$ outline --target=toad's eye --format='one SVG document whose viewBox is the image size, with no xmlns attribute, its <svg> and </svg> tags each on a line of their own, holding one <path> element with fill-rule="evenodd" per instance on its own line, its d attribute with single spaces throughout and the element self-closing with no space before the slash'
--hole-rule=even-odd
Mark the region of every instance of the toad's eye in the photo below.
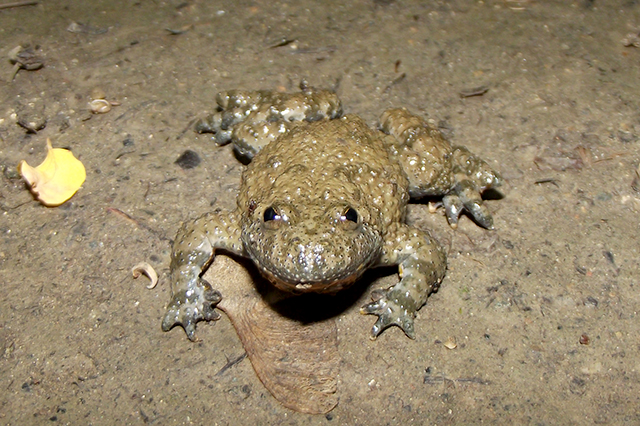
<svg viewBox="0 0 640 426">
<path fill-rule="evenodd" d="M 277 220 L 276 221 L 283 219 L 282 218 L 276 211 L 273 207 L 268 207 L 264 212 L 263 217 L 263 221 L 266 222 Z"/>
<path fill-rule="evenodd" d="M 340 218 L 343 221 L 348 221 L 352 222 L 357 223 L 358 219 L 358 214 L 356 210 L 350 207 L 349 207 Z"/>
</svg>

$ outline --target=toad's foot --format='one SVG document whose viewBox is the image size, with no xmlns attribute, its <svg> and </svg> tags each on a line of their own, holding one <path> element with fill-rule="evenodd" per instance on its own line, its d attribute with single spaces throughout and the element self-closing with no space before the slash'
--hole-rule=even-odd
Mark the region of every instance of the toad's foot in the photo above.
<svg viewBox="0 0 640 426">
<path fill-rule="evenodd" d="M 172 247 L 171 275 L 172 291 L 172 296 L 162 323 L 162 330 L 167 331 L 177 324 L 182 326 L 190 340 L 195 341 L 195 324 L 201 320 L 215 320 L 220 317 L 215 308 L 222 298 L 221 294 L 202 278 L 202 274 L 214 260 L 215 255 L 214 250 L 221 249 L 240 255 L 242 251 L 242 244 L 239 237 L 240 231 L 237 220 L 234 214 L 216 210 L 205 214 L 191 222 L 186 222 L 180 229 L 177 234 Z"/>
<path fill-rule="evenodd" d="M 493 219 L 487 208 L 483 205 L 483 201 L 479 192 L 472 182 L 466 180 L 455 184 L 454 192 L 443 197 L 443 203 L 447 219 L 452 228 L 457 228 L 459 217 L 463 211 L 467 211 L 479 225 L 487 229 L 493 229 Z"/>
<path fill-rule="evenodd" d="M 162 322 L 162 330 L 167 331 L 177 324 L 183 327 L 188 337 L 191 341 L 195 341 L 195 324 L 199 321 L 204 320 L 208 321 L 220 319 L 220 314 L 214 309 L 222 299 L 220 292 L 211 288 L 210 284 L 201 278 L 197 278 L 198 282 L 191 285 L 186 289 L 180 291 L 174 294 L 168 306 Z"/>
<path fill-rule="evenodd" d="M 465 147 L 455 147 L 453 151 L 453 172 L 455 184 L 450 192 L 443 197 L 443 202 L 448 222 L 453 228 L 457 227 L 458 219 L 463 211 L 467 211 L 478 224 L 488 229 L 493 229 L 493 219 L 488 209 L 483 204 L 482 193 L 488 189 L 500 187 L 503 181 L 500 175 L 489 167 L 487 163 L 478 157 L 472 154 Z"/>
<path fill-rule="evenodd" d="M 373 302 L 365 305 L 359 310 L 363 314 L 373 314 L 379 317 L 372 329 L 371 339 L 375 339 L 382 331 L 393 325 L 400 327 L 409 338 L 415 339 L 414 320 L 417 308 L 416 303 L 398 290 L 391 288 L 385 292 L 384 296 Z"/>
<path fill-rule="evenodd" d="M 386 241 L 380 261 L 379 266 L 398 265 L 400 280 L 397 284 L 387 290 L 377 290 L 373 292 L 373 302 L 361 307 L 361 314 L 373 314 L 379 317 L 372 330 L 372 339 L 376 338 L 382 331 L 390 326 L 395 325 L 401 328 L 409 338 L 415 338 L 414 321 L 417 311 L 425 304 L 429 294 L 437 290 L 445 274 L 446 268 L 446 253 L 442 248 L 428 233 L 404 224 L 393 224 L 388 231 L 389 237 Z"/>
</svg>

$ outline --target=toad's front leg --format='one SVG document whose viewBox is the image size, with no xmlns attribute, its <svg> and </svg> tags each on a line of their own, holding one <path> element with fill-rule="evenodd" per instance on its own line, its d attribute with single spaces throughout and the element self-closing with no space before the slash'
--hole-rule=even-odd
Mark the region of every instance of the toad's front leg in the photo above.
<svg viewBox="0 0 640 426">
<path fill-rule="evenodd" d="M 379 266 L 399 265 L 400 282 L 385 291 L 382 297 L 362 307 L 361 314 L 375 314 L 379 317 L 372 330 L 372 339 L 374 339 L 386 328 L 393 325 L 400 327 L 408 337 L 415 338 L 414 325 L 414 319 L 418 310 L 425 304 L 429 294 L 437 290 L 446 272 L 446 255 L 443 248 L 429 234 L 418 229 L 400 223 L 393 226 L 389 231 Z"/>
<path fill-rule="evenodd" d="M 220 249 L 241 255 L 243 251 L 238 222 L 234 214 L 218 212 L 214 212 L 206 214 L 191 222 L 185 223 L 178 232 L 172 247 L 172 257 L 170 269 L 172 292 L 172 297 L 162 322 L 162 330 L 167 331 L 177 324 L 182 326 L 190 340 L 195 341 L 195 324 L 201 320 L 215 320 L 220 317 L 215 308 L 222 298 L 220 293 L 201 277 L 215 257 L 215 250 Z"/>
</svg>

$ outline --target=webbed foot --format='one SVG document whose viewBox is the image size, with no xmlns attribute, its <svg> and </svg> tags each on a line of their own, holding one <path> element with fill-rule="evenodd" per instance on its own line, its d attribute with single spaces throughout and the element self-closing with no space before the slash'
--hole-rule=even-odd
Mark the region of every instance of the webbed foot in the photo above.
<svg viewBox="0 0 640 426">
<path fill-rule="evenodd" d="M 383 291 L 382 297 L 361 307 L 360 312 L 363 314 L 373 314 L 379 317 L 372 329 L 371 338 L 374 339 L 383 331 L 387 328 L 394 325 L 400 327 L 409 338 L 415 339 L 414 320 L 417 310 L 414 302 L 410 299 L 393 288 Z"/>
<path fill-rule="evenodd" d="M 162 331 L 168 331 L 177 324 L 184 328 L 188 338 L 192 341 L 196 341 L 195 332 L 195 326 L 197 322 L 203 320 L 210 321 L 220 319 L 220 314 L 214 309 L 222 299 L 220 292 L 211 288 L 210 284 L 201 278 L 197 278 L 198 282 L 189 287 L 174 294 L 168 306 L 162 322 Z"/>
</svg>

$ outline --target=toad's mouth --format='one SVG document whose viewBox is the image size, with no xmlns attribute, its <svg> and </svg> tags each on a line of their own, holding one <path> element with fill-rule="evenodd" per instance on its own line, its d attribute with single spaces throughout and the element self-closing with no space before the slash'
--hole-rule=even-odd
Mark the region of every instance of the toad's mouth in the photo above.
<svg viewBox="0 0 640 426">
<path fill-rule="evenodd" d="M 305 279 L 301 277 L 294 280 L 291 274 L 281 274 L 272 272 L 266 269 L 260 269 L 261 273 L 276 287 L 281 290 L 293 293 L 335 293 L 353 284 L 360 276 L 366 268 L 361 268 L 343 276 L 339 276 L 331 274 L 326 274 L 323 278 L 311 279 Z"/>
<path fill-rule="evenodd" d="M 349 248 L 346 243 L 338 246 L 342 248 L 339 252 L 333 249 L 334 243 L 327 241 L 323 241 L 319 243 L 309 242 L 305 244 L 295 243 L 291 244 L 283 250 L 276 249 L 270 253 L 263 250 L 250 251 L 250 256 L 262 274 L 278 288 L 282 290 L 294 293 L 334 293 L 352 284 L 370 267 L 377 261 L 380 251 L 377 245 L 357 247 L 353 245 Z"/>
<path fill-rule="evenodd" d="M 334 293 L 352 284 L 370 267 L 376 262 L 379 256 L 379 249 L 367 250 L 349 250 L 342 244 L 343 249 L 338 253 L 332 250 L 327 250 L 328 244 L 318 244 L 310 243 L 296 245 L 290 250 L 277 250 L 271 253 L 267 253 L 263 250 L 251 251 L 250 256 L 262 274 L 279 289 L 295 293 L 306 293 L 310 292 L 323 293 Z"/>
<path fill-rule="evenodd" d="M 255 264 L 263 275 L 279 289 L 295 293 L 334 293 L 353 283 L 369 268 L 375 265 L 379 260 L 383 244 L 379 232 L 369 232 L 363 227 L 356 232 L 344 233 L 315 233 L 310 235 L 298 232 L 259 233 L 244 232 L 243 243 L 247 255 Z"/>
</svg>

